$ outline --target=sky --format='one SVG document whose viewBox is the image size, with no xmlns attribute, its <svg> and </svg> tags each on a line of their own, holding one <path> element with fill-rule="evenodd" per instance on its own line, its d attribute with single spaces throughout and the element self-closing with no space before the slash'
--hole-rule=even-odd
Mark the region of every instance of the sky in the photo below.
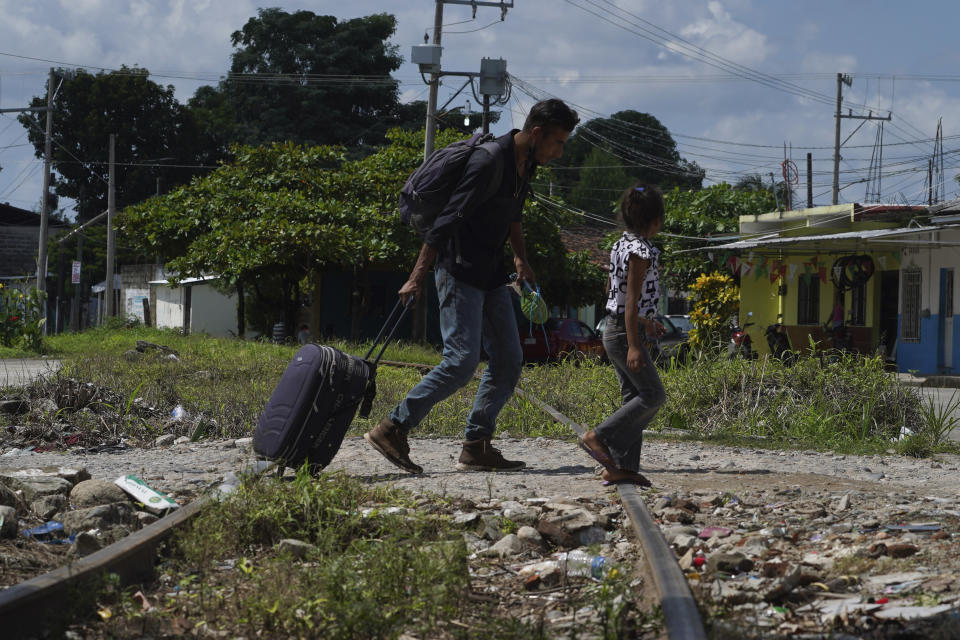
<svg viewBox="0 0 960 640">
<path fill-rule="evenodd" d="M 652 114 L 672 132 L 682 156 L 706 169 L 706 183 L 733 182 L 750 173 L 782 181 L 784 154 L 797 165 L 798 199 L 806 200 L 806 153 L 812 153 L 814 205 L 830 204 L 838 71 L 853 77 L 843 94 L 845 114 L 892 116 L 890 121 L 845 118 L 841 122 L 840 202 L 878 201 L 920 204 L 928 199 L 928 162 L 933 159 L 938 120 L 942 119 L 942 199 L 956 198 L 960 131 L 960 49 L 955 45 L 960 3 L 944 0 L 907 3 L 895 0 L 805 0 L 801 3 L 773 0 L 515 0 L 502 21 L 500 8 L 477 6 L 475 19 L 470 6 L 444 4 L 441 65 L 447 71 L 479 71 L 481 57 L 505 58 L 508 72 L 517 79 L 495 134 L 520 125 L 537 97 L 554 96 L 567 100 L 585 120 L 631 109 Z M 92 72 L 134 65 L 148 69 L 154 82 L 175 87 L 177 99 L 185 103 L 201 85 L 215 84 L 230 66 L 230 36 L 263 6 L 277 6 L 289 12 L 301 10 L 348 19 L 385 11 L 396 15 L 399 27 L 391 41 L 406 61 L 395 73 L 403 101 L 426 99 L 427 90 L 416 66 L 408 62 L 411 45 L 422 43 L 434 23 L 435 0 L 369 0 L 260 3 L 235 0 L 0 0 L 0 108 L 26 107 L 33 96 L 43 95 L 50 66 L 82 67 Z M 0 113 L 0 201 L 33 211 L 39 209 L 42 167 L 14 114 Z M 883 144 L 879 186 L 867 179 L 876 173 L 876 140 L 882 123 Z M 440 89 L 441 106 L 463 82 L 448 76 Z M 476 100 L 462 93 L 449 104 L 478 110 Z"/>
</svg>

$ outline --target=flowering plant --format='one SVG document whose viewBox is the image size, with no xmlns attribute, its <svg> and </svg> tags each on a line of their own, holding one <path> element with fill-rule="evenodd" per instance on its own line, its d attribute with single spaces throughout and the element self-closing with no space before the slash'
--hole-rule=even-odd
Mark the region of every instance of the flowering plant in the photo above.
<svg viewBox="0 0 960 640">
<path fill-rule="evenodd" d="M 0 346 L 17 347 L 32 351 L 40 351 L 45 320 L 44 313 L 46 293 L 33 287 L 25 291 L 13 287 L 0 284 Z"/>
</svg>

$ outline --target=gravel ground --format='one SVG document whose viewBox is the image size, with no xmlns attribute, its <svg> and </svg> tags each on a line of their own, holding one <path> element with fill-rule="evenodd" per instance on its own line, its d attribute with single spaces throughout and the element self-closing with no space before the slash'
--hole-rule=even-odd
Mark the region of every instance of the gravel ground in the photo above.
<svg viewBox="0 0 960 640">
<path fill-rule="evenodd" d="M 892 499 L 911 493 L 957 499 L 960 495 L 957 477 L 960 455 L 940 455 L 933 459 L 916 459 L 893 456 L 849 456 L 810 451 L 771 451 L 659 440 L 654 436 L 646 440 L 644 471 L 660 492 L 706 489 L 735 492 L 751 488 L 765 489 L 777 485 L 834 491 L 857 489 L 888 493 Z M 600 484 L 595 463 L 572 442 L 547 439 L 505 439 L 494 441 L 507 458 L 527 461 L 526 470 L 509 473 L 458 472 L 455 467 L 461 441 L 451 438 L 411 438 L 411 458 L 426 469 L 423 475 L 404 474 L 383 459 L 360 437 L 349 437 L 329 467 L 369 481 L 389 483 L 416 491 L 469 497 L 473 499 L 494 498 L 504 499 L 565 495 L 588 497 L 610 491 Z M 101 453 L 35 453 L 0 447 L 0 471 L 57 466 L 85 467 L 93 478 L 111 479 L 133 472 L 159 490 L 177 495 L 192 492 L 219 481 L 227 471 L 237 471 L 252 459 L 248 440 L 229 440 L 147 448 L 109 449 Z"/>
<path fill-rule="evenodd" d="M 954 547 L 960 524 L 960 488 L 956 480 L 960 456 L 944 455 L 922 460 L 893 456 L 849 456 L 809 451 L 771 451 L 666 440 L 651 434 L 646 445 L 644 471 L 655 487 L 643 497 L 675 551 L 702 608 L 721 614 L 714 624 L 744 639 L 747 628 L 777 639 L 834 631 L 837 638 L 959 637 L 960 627 L 954 618 L 941 618 L 960 610 L 960 557 Z M 411 438 L 411 458 L 426 469 L 423 475 L 405 474 L 388 463 L 360 437 L 348 438 L 330 467 L 368 482 L 392 484 L 420 495 L 431 493 L 461 497 L 493 506 L 505 502 L 549 498 L 599 504 L 615 501 L 614 488 L 601 486 L 597 465 L 572 442 L 545 439 L 503 439 L 495 442 L 507 458 L 527 461 L 526 470 L 508 473 L 460 472 L 455 467 L 461 441 L 451 438 Z M 135 473 L 156 489 L 185 501 L 253 461 L 249 439 L 136 448 L 115 448 L 96 453 L 36 453 L 0 447 L 0 473 L 26 469 L 84 468 L 94 479 L 111 479 Z M 858 557 L 872 563 L 880 557 L 888 563 L 843 569 L 859 575 L 839 578 L 831 565 Z M 922 522 L 929 532 L 897 529 Z M 930 628 L 941 629 L 952 624 L 943 636 L 924 632 Z"/>
</svg>

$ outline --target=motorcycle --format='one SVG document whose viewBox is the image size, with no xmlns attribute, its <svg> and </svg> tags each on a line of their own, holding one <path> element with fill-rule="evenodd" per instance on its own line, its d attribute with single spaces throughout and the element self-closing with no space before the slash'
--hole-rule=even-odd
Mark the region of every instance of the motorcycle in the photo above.
<svg viewBox="0 0 960 640">
<path fill-rule="evenodd" d="M 728 344 L 728 358 L 742 357 L 746 359 L 755 359 L 757 356 L 752 347 L 752 338 L 746 332 L 746 327 L 753 326 L 753 322 L 745 322 L 741 328 L 736 317 L 733 317 L 730 323 L 730 340 Z M 752 312 L 747 313 L 748 318 L 752 317 Z"/>
<path fill-rule="evenodd" d="M 767 326 L 765 333 L 766 339 L 772 356 L 779 359 L 785 363 L 790 364 L 795 361 L 796 355 L 792 350 L 789 337 L 783 324 L 778 322 Z"/>
</svg>

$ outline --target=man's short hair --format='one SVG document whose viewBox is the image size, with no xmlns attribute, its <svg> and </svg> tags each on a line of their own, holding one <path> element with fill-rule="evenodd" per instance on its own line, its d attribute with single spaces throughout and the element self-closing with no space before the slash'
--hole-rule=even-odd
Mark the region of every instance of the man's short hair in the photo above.
<svg viewBox="0 0 960 640">
<path fill-rule="evenodd" d="M 523 131 L 530 132 L 533 128 L 538 126 L 545 129 L 556 128 L 570 133 L 580 121 L 576 112 L 559 99 L 548 99 L 536 103 L 530 110 L 524 124 Z"/>
</svg>

